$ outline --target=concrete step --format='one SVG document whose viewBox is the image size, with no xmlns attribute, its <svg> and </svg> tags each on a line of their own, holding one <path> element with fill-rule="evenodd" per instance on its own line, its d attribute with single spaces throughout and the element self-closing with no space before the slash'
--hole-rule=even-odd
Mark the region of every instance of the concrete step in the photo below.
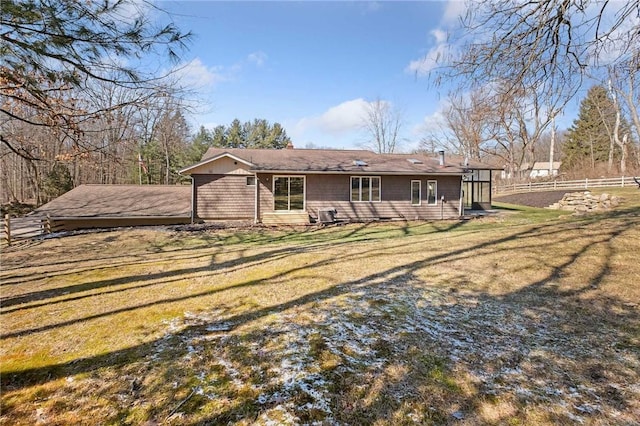
<svg viewBox="0 0 640 426">
<path fill-rule="evenodd" d="M 306 225 L 310 224 L 309 214 L 306 212 L 264 212 L 262 218 L 262 223 L 265 225 Z"/>
</svg>

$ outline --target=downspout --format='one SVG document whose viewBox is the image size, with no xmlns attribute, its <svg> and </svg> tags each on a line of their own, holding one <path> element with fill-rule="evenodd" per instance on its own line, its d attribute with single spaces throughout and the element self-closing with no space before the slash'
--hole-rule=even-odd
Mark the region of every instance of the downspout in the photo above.
<svg viewBox="0 0 640 426">
<path fill-rule="evenodd" d="M 464 216 L 464 175 L 461 180 L 460 194 L 459 209 L 459 215 L 460 217 Z"/>
<path fill-rule="evenodd" d="M 195 224 L 195 210 L 196 192 L 195 183 L 194 179 L 192 175 L 190 175 L 192 189 L 191 194 L 191 224 Z"/>
<path fill-rule="evenodd" d="M 255 184 L 254 205 L 254 224 L 258 224 L 258 217 L 259 211 L 258 207 L 259 197 L 259 186 L 260 184 L 258 178 L 257 173 L 254 174 L 255 178 Z"/>
</svg>

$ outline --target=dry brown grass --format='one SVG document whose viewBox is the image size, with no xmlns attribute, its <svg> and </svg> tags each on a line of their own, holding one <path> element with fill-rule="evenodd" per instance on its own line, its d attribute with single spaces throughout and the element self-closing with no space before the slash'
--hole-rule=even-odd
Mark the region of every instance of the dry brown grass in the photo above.
<svg viewBox="0 0 640 426">
<path fill-rule="evenodd" d="M 2 345 L 0 351 L 2 379 L 2 424 L 138 424 L 149 422 L 172 424 L 291 424 L 321 422 L 344 424 L 549 424 L 581 422 L 589 424 L 634 423 L 640 416 L 640 266 L 640 192 L 626 192 L 620 211 L 589 217 L 559 217 L 556 212 L 527 210 L 469 222 L 373 224 L 321 229 L 178 231 L 154 229 L 136 229 L 52 239 L 6 249 L 2 256 Z"/>
</svg>

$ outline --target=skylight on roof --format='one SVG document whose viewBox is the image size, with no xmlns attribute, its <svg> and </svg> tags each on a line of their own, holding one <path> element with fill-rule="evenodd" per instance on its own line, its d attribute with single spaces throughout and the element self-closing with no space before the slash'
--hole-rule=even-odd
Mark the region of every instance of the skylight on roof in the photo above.
<svg viewBox="0 0 640 426">
<path fill-rule="evenodd" d="M 422 161 L 414 158 L 410 158 L 406 160 L 413 164 L 422 164 Z"/>
<path fill-rule="evenodd" d="M 356 166 L 366 166 L 368 165 L 365 161 L 361 160 L 354 160 L 353 163 Z"/>
</svg>

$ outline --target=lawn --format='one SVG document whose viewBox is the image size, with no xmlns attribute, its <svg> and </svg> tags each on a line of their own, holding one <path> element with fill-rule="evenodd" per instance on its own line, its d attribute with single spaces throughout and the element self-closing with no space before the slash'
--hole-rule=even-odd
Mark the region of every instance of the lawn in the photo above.
<svg viewBox="0 0 640 426">
<path fill-rule="evenodd" d="M 124 424 L 355 424 L 638 424 L 640 410 L 640 190 L 617 190 L 625 200 L 615 212 L 573 217 L 560 212 L 502 205 L 497 215 L 466 221 L 349 224 L 340 227 L 219 229 L 142 228 L 81 234 L 20 244 L 3 249 L 1 279 L 1 425 Z"/>
</svg>

